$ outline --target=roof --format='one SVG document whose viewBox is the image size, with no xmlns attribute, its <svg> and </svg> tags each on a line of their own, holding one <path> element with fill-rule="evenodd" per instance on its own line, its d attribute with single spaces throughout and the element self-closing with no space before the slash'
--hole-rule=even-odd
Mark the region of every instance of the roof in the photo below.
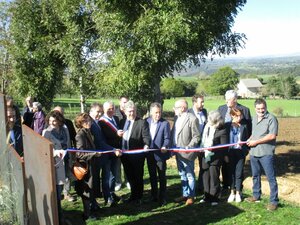
<svg viewBox="0 0 300 225">
<path fill-rule="evenodd" d="M 261 87 L 263 86 L 259 80 L 257 79 L 241 79 L 240 82 L 244 84 L 247 88 L 254 88 Z"/>
</svg>

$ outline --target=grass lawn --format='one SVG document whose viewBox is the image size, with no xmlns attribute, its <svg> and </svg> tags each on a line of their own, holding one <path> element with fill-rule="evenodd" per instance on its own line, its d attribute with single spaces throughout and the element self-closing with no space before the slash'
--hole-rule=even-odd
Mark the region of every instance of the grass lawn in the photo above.
<svg viewBox="0 0 300 225">
<path fill-rule="evenodd" d="M 267 102 L 268 110 L 273 113 L 274 109 L 279 108 L 279 107 L 283 109 L 283 116 L 288 117 L 300 117 L 300 100 L 286 100 L 280 99 L 274 100 L 268 99 Z M 54 101 L 53 106 L 59 105 L 65 108 L 65 110 L 67 117 L 73 119 L 80 111 L 80 100 L 77 98 L 56 98 Z M 221 97 L 217 97 L 211 98 L 207 97 L 205 100 L 205 107 L 208 111 L 215 110 L 221 105 L 225 104 L 225 100 Z M 165 112 L 172 112 L 167 114 L 173 115 L 173 107 L 175 102 L 178 98 L 173 99 L 166 99 L 163 106 Z M 254 99 L 239 99 L 238 102 L 243 105 L 248 107 L 251 111 L 251 115 L 255 115 L 254 108 Z M 87 105 L 89 105 L 93 102 L 98 102 L 103 103 L 109 99 L 87 99 Z M 190 107 L 192 106 L 192 102 L 190 97 L 186 98 L 188 102 Z M 114 103 L 118 106 L 118 100 L 113 98 Z"/>
<path fill-rule="evenodd" d="M 81 200 L 79 199 L 74 203 L 64 201 L 63 206 L 66 218 L 76 225 L 107 225 L 122 224 L 133 225 L 180 224 L 185 225 L 208 224 L 256 224 L 285 224 L 294 225 L 299 224 L 300 218 L 300 207 L 281 201 L 280 205 L 277 211 L 273 212 L 267 211 L 265 207 L 268 202 L 268 196 L 263 196 L 261 203 L 251 203 L 245 202 L 239 203 L 227 203 L 224 197 L 219 205 L 213 207 L 207 204 L 199 203 L 200 197 L 198 196 L 195 204 L 191 206 L 179 205 L 173 202 L 173 199 L 181 195 L 181 187 L 179 177 L 177 173 L 177 169 L 172 166 L 168 165 L 168 185 L 167 189 L 168 199 L 168 205 L 160 207 L 155 203 L 144 203 L 140 206 L 122 203 L 113 208 L 103 207 L 101 212 L 98 212 L 99 220 L 95 221 L 89 221 L 83 222 L 81 218 L 82 210 Z M 144 199 L 147 200 L 150 196 L 150 186 L 146 166 L 145 169 L 145 186 Z M 116 193 L 119 195 L 128 196 L 129 190 L 125 188 Z M 252 193 L 245 191 L 245 198 Z M 100 205 L 103 206 L 103 200 L 99 200 Z"/>
</svg>

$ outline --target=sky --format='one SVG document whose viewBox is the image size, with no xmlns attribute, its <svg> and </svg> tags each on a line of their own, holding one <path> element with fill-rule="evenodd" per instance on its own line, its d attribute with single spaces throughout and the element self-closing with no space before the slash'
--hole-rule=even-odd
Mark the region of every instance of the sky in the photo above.
<svg viewBox="0 0 300 225">
<path fill-rule="evenodd" d="M 235 23 L 232 29 L 233 32 L 244 33 L 247 37 L 245 49 L 240 49 L 236 56 L 239 57 L 273 56 L 280 56 L 298 53 L 297 55 L 300 55 L 300 0 L 247 0 L 247 2 L 235 18 Z"/>
</svg>

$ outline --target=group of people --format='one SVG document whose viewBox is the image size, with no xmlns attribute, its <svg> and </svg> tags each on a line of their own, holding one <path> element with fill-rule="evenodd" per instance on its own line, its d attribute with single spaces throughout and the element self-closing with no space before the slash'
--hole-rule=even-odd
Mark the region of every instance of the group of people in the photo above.
<svg viewBox="0 0 300 225">
<path fill-rule="evenodd" d="M 267 106 L 264 99 L 256 99 L 254 105 L 256 114 L 252 119 L 248 108 L 237 103 L 237 94 L 234 90 L 230 90 L 225 93 L 226 104 L 221 106 L 216 110 L 208 113 L 204 106 L 204 95 L 194 95 L 192 99 L 193 106 L 189 108 L 186 99 L 176 100 L 174 107 L 175 116 L 172 130 L 168 121 L 162 118 L 162 107 L 160 103 L 155 102 L 150 105 L 150 116 L 145 119 L 138 117 L 135 103 L 122 95 L 120 99 L 120 107 L 116 109 L 113 101 L 108 101 L 103 104 L 95 103 L 91 105 L 89 113 L 81 113 L 75 117 L 76 134 L 72 121 L 65 119 L 62 107 L 56 107 L 45 117 L 40 104 L 35 104 L 36 110 L 32 110 L 29 102 L 23 112 L 23 123 L 32 127 L 35 131 L 51 141 L 54 147 L 54 152 L 59 215 L 62 221 L 61 208 L 60 204 L 62 191 L 66 190 L 63 195 L 69 196 L 71 173 L 70 167 L 77 162 L 89 169 L 83 179 L 75 181 L 76 194 L 82 198 L 83 208 L 83 219 L 96 219 L 94 212 L 100 209 L 96 199 L 102 196 L 109 207 L 115 205 L 120 201 L 138 206 L 143 204 L 144 180 L 144 163 L 147 162 L 151 188 L 151 201 L 156 202 L 161 206 L 167 204 L 167 179 L 166 175 L 167 165 L 166 161 L 175 154 L 182 190 L 182 195 L 175 199 L 175 202 L 190 205 L 194 204 L 196 193 L 196 185 L 203 196 L 199 203 L 208 203 L 213 206 L 218 205 L 222 188 L 230 188 L 229 202 L 240 202 L 244 199 L 242 193 L 243 171 L 246 156 L 250 151 L 250 158 L 253 180 L 253 196 L 246 199 L 250 202 L 259 202 L 261 197 L 261 167 L 263 168 L 269 181 L 271 193 L 270 198 L 269 210 L 276 210 L 278 206 L 278 190 L 274 167 L 274 155 L 278 124 L 277 119 L 267 111 Z M 21 156 L 23 150 L 17 146 L 16 138 L 19 131 L 15 128 L 19 126 L 15 108 L 8 105 L 7 112 L 10 134 L 10 142 Z M 123 199 L 115 193 L 117 183 L 120 178 L 120 167 L 121 163 L 124 168 L 126 178 L 130 187 L 130 195 L 128 199 Z M 199 174 L 197 183 L 195 172 L 195 159 L 199 159 Z M 72 147 L 76 148 L 75 153 L 65 153 Z M 30 112 L 34 112 L 32 116 L 27 119 Z M 44 116 L 44 126 L 40 121 Z M 222 184 L 219 178 L 222 172 Z M 200 152 L 194 149 L 200 148 Z M 105 151 L 111 152 L 106 155 Z"/>
</svg>

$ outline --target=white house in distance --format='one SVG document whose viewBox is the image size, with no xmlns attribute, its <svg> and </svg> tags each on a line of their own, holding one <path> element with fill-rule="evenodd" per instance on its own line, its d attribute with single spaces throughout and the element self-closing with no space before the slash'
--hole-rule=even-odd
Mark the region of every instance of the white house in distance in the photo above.
<svg viewBox="0 0 300 225">
<path fill-rule="evenodd" d="M 240 96 L 242 98 L 256 98 L 260 96 L 261 90 L 261 89 L 263 86 L 259 80 L 257 79 L 240 79 L 240 80 L 237 86 L 237 90 L 238 96 Z"/>
</svg>

